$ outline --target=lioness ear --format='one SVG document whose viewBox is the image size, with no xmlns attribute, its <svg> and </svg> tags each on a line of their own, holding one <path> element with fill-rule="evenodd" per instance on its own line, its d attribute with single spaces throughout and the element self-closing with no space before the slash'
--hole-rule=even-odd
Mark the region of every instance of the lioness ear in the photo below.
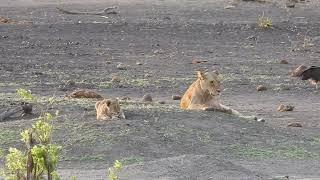
<svg viewBox="0 0 320 180">
<path fill-rule="evenodd" d="M 202 79 L 206 79 L 205 73 L 201 71 L 197 71 L 197 75 L 199 79 L 204 80 Z"/>
</svg>

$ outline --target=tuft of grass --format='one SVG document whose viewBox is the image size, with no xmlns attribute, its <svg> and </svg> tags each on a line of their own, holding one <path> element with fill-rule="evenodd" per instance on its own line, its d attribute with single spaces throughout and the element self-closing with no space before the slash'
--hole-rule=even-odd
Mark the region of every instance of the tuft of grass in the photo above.
<svg viewBox="0 0 320 180">
<path fill-rule="evenodd" d="M 314 139 L 313 137 L 313 142 L 312 140 L 311 145 L 320 145 L 320 137 L 315 137 Z"/>
<path fill-rule="evenodd" d="M 124 166 L 125 166 L 137 163 L 142 162 L 144 161 L 143 157 L 129 157 L 127 158 L 123 158 L 121 161 Z"/>
<path fill-rule="evenodd" d="M 257 159 L 268 159 L 272 158 L 291 159 L 297 159 L 316 158 L 320 156 L 317 154 L 312 153 L 308 151 L 302 147 L 293 146 L 287 147 L 281 147 L 273 149 L 271 148 L 262 148 L 251 146 L 245 146 L 233 145 L 227 148 L 227 149 L 231 150 L 231 152 L 240 157 L 252 158 Z"/>
<path fill-rule="evenodd" d="M 290 159 L 304 159 L 310 157 L 314 157 L 315 155 L 309 152 L 305 149 L 302 147 L 293 146 L 291 147 L 285 147 L 278 150 L 276 152 L 278 156 Z"/>
<path fill-rule="evenodd" d="M 119 179 L 118 176 L 123 167 L 122 163 L 120 161 L 116 160 L 113 166 L 108 169 L 108 180 L 117 180 Z"/>
<path fill-rule="evenodd" d="M 15 130 L 7 130 L 3 129 L 1 130 L 0 128 L 0 145 L 15 143 L 19 142 L 20 135 L 19 131 Z"/>
<path fill-rule="evenodd" d="M 262 29 L 267 29 L 272 27 L 272 22 L 271 18 L 267 17 L 264 16 L 264 14 L 258 18 L 257 23 L 258 27 Z"/>
<path fill-rule="evenodd" d="M 150 83 L 148 79 L 138 78 L 137 79 L 133 79 L 130 81 L 128 81 L 128 84 L 132 85 L 136 87 L 146 87 L 150 86 Z"/>
<path fill-rule="evenodd" d="M 105 155 L 101 154 L 96 154 L 98 155 L 86 155 L 82 157 L 79 158 L 79 161 L 84 162 L 91 161 L 89 162 L 96 161 L 103 161 L 105 159 Z"/>
<path fill-rule="evenodd" d="M 274 156 L 274 152 L 271 150 L 264 149 L 258 148 L 251 146 L 245 146 L 233 145 L 228 148 L 228 149 L 232 151 L 232 152 L 238 156 L 243 157 L 249 158 L 264 159 L 272 158 Z"/>
</svg>

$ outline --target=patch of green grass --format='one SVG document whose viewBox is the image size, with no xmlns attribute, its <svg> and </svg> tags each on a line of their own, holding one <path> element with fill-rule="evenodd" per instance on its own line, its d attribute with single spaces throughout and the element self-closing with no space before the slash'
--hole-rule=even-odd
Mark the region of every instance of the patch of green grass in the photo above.
<svg viewBox="0 0 320 180">
<path fill-rule="evenodd" d="M 133 79 L 129 81 L 127 81 L 127 83 L 135 87 L 147 87 L 151 85 L 151 84 L 148 79 L 140 78 L 136 78 L 138 79 Z"/>
<path fill-rule="evenodd" d="M 259 159 L 268 159 L 272 158 L 291 159 L 300 159 L 313 158 L 317 158 L 320 156 L 318 155 L 308 151 L 302 147 L 293 146 L 287 147 L 280 147 L 272 149 L 273 148 L 262 148 L 251 146 L 245 146 L 233 145 L 227 148 L 229 150 L 236 155 L 240 157 L 252 158 Z"/>
<path fill-rule="evenodd" d="M 20 132 L 16 130 L 11 130 L 1 129 L 0 132 L 0 145 L 9 144 L 17 142 L 19 142 L 20 138 Z"/>
<path fill-rule="evenodd" d="M 252 83 L 257 83 L 264 82 L 264 83 L 269 81 L 272 82 L 277 82 L 283 78 L 280 76 L 263 75 L 251 75 L 253 76 L 249 76 L 248 78 L 251 82 Z"/>
<path fill-rule="evenodd" d="M 113 87 L 113 83 L 111 82 L 102 82 L 100 83 L 99 83 L 98 87 L 101 88 L 108 88 L 106 89 L 111 88 Z"/>
<path fill-rule="evenodd" d="M 192 77 L 186 77 L 182 78 L 166 77 L 161 77 L 157 80 L 155 81 L 158 82 L 162 82 L 160 81 L 172 83 L 173 82 L 182 83 L 186 83 L 192 81 L 196 79 L 196 76 Z"/>
<path fill-rule="evenodd" d="M 299 147 L 293 146 L 291 147 L 284 147 L 277 150 L 276 153 L 279 157 L 282 157 L 290 159 L 302 159 L 314 157 L 317 155 L 313 154 L 302 147 Z"/>
<path fill-rule="evenodd" d="M 144 158 L 142 157 L 127 157 L 129 158 L 124 158 L 120 161 L 123 162 L 124 167 L 125 166 L 141 162 L 145 161 L 144 160 Z"/>
<path fill-rule="evenodd" d="M 320 145 L 320 137 L 316 137 L 312 139 L 314 140 L 310 143 L 313 145 Z"/>
<path fill-rule="evenodd" d="M 272 158 L 274 156 L 274 152 L 272 150 L 262 149 L 250 146 L 245 146 L 233 145 L 227 148 L 232 151 L 232 152 L 238 156 L 242 157 L 253 158 L 263 159 Z"/>
</svg>

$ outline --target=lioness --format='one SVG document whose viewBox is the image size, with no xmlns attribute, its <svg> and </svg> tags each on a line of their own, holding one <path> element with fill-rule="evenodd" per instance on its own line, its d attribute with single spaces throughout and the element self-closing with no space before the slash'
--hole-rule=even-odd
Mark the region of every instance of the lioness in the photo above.
<svg viewBox="0 0 320 180">
<path fill-rule="evenodd" d="M 235 110 L 231 108 L 221 104 L 219 99 L 220 93 L 220 82 L 218 76 L 218 72 L 207 72 L 197 71 L 197 80 L 190 86 L 182 97 L 180 105 L 181 109 L 189 109 L 187 110 L 195 109 L 199 109 L 209 111 L 219 111 L 235 115 L 243 118 L 250 119 L 258 119 L 254 116 L 245 116 Z"/>
<path fill-rule="evenodd" d="M 120 119 L 125 119 L 125 116 L 119 105 L 118 99 L 106 99 L 96 102 L 95 107 L 97 116 L 97 120 L 103 120 Z"/>
</svg>

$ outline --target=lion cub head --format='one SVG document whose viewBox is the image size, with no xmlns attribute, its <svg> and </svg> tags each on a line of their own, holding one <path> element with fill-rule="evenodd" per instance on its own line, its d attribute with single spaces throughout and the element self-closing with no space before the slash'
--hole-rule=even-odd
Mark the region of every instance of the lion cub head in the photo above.
<svg viewBox="0 0 320 180">
<path fill-rule="evenodd" d="M 119 119 L 125 119 L 125 116 L 120 107 L 118 99 L 103 99 L 105 100 L 98 101 L 95 105 L 95 107 L 97 115 L 97 120 L 102 120 Z"/>
<path fill-rule="evenodd" d="M 220 95 L 221 86 L 220 83 L 218 76 L 219 75 L 218 72 L 215 71 L 211 72 L 205 72 L 198 71 L 197 74 L 199 82 L 201 89 L 209 93 L 210 95 L 215 96 Z"/>
</svg>

